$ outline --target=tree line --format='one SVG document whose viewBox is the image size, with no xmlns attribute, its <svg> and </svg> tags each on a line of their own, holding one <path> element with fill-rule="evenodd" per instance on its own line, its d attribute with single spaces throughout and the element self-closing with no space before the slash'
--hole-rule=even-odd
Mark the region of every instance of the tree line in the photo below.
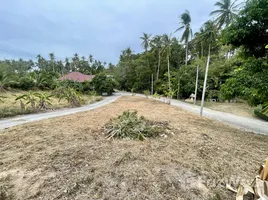
<svg viewBox="0 0 268 200">
<path fill-rule="evenodd" d="M 224 101 L 239 98 L 246 100 L 251 106 L 264 105 L 268 102 L 268 80 L 267 49 L 265 48 L 268 43 L 268 0 L 249 0 L 243 3 L 238 4 L 237 1 L 225 0 L 221 0 L 215 3 L 215 10 L 210 13 L 213 18 L 204 23 L 200 28 L 198 32 L 194 33 L 191 28 L 192 19 L 189 11 L 186 11 L 179 16 L 180 26 L 170 34 L 154 35 L 145 33 L 140 37 L 141 41 L 141 45 L 144 50 L 142 53 L 134 53 L 129 46 L 121 52 L 120 59 L 115 71 L 115 76 L 118 82 L 119 89 L 128 91 L 141 92 L 151 89 L 153 83 L 153 92 L 178 98 L 188 98 L 191 93 L 194 93 L 197 70 L 199 65 L 199 76 L 197 92 L 197 97 L 200 99 L 204 90 L 207 99 L 215 99 Z M 181 38 L 176 38 L 174 34 L 181 31 Z M 206 84 L 203 82 L 207 75 Z"/>
<path fill-rule="evenodd" d="M 107 64 L 106 62 L 102 62 L 96 59 L 90 54 L 87 60 L 84 56 L 80 57 L 76 52 L 72 58 L 65 58 L 65 60 L 56 60 L 54 52 L 49 54 L 49 59 L 46 59 L 40 55 L 37 54 L 36 61 L 19 59 L 20 60 L 8 60 L 8 59 L 0 61 L 0 91 L 3 91 L 9 88 L 14 88 L 26 90 L 36 88 L 44 90 L 45 89 L 54 89 L 58 83 L 57 81 L 59 77 L 70 72 L 80 72 L 85 74 L 92 75 L 103 73 L 106 71 L 111 73 L 115 67 L 112 63 Z"/>
</svg>

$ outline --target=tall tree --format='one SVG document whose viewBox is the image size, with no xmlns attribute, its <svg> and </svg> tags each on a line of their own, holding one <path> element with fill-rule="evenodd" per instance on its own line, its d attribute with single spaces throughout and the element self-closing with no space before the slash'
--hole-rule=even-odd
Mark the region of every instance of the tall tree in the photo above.
<svg viewBox="0 0 268 200">
<path fill-rule="evenodd" d="M 71 71 L 70 64 L 68 57 L 66 57 L 65 60 L 65 69 L 68 71 L 66 72 L 70 72 Z"/>
<path fill-rule="evenodd" d="M 39 53 L 36 58 L 37 58 L 37 66 L 38 66 L 40 70 L 45 70 L 44 61 L 44 59 Z"/>
<path fill-rule="evenodd" d="M 142 40 L 142 41 L 141 45 L 144 49 L 146 53 L 150 47 L 151 35 L 146 33 L 143 33 L 143 36 L 139 38 Z"/>
<path fill-rule="evenodd" d="M 188 59 L 188 47 L 189 39 L 192 38 L 193 32 L 192 34 L 191 23 L 191 18 L 190 14 L 188 10 L 186 10 L 180 17 L 180 23 L 181 25 L 175 32 L 179 31 L 183 29 L 184 29 L 184 31 L 181 38 L 181 41 L 185 41 L 184 42 L 186 46 L 186 54 L 185 63 L 187 67 Z"/>
<path fill-rule="evenodd" d="M 171 49 L 172 37 L 170 33 L 170 35 L 164 34 L 163 37 L 163 41 L 165 48 L 167 59 L 168 76 L 168 82 L 169 94 L 171 97 L 171 87 L 170 72 L 170 59 L 169 61 L 170 57 Z"/>
<path fill-rule="evenodd" d="M 52 68 L 53 72 L 55 72 L 55 54 L 53 53 L 49 53 L 50 60 L 50 64 Z"/>
<path fill-rule="evenodd" d="M 203 88 L 202 98 L 200 114 L 201 116 L 203 115 L 203 111 L 204 101 L 206 89 L 207 79 L 209 67 L 210 60 L 211 44 L 216 41 L 217 35 L 217 28 L 214 22 L 210 21 L 209 21 L 204 24 L 204 31 L 202 35 L 204 42 L 205 42 L 209 45 L 208 48 L 208 52 L 207 63 L 206 67 L 204 83 Z"/>
<path fill-rule="evenodd" d="M 216 16 L 215 22 L 217 26 L 219 29 L 223 27 L 225 24 L 225 26 L 229 26 L 234 20 L 237 16 L 239 3 L 237 6 L 236 4 L 237 0 L 234 0 L 233 2 L 230 0 L 221 0 L 217 2 L 216 2 L 214 6 L 218 7 L 216 8 L 218 9 L 213 11 L 209 14 L 213 16 L 213 15 Z"/>
<path fill-rule="evenodd" d="M 161 50 L 163 46 L 162 36 L 161 35 L 157 35 L 154 37 L 153 38 L 151 42 L 151 46 L 157 49 L 158 57 L 158 62 L 157 71 L 156 80 L 158 80 L 159 76 L 160 69 L 161 55 Z"/>
<path fill-rule="evenodd" d="M 89 64 L 90 69 L 90 73 L 92 76 L 92 65 L 94 60 L 93 55 L 90 54 L 89 56 L 89 60 L 90 66 Z"/>
<path fill-rule="evenodd" d="M 75 53 L 72 59 L 72 71 L 76 71 L 79 70 L 79 59 L 80 61 L 79 56 L 77 53 Z"/>
</svg>

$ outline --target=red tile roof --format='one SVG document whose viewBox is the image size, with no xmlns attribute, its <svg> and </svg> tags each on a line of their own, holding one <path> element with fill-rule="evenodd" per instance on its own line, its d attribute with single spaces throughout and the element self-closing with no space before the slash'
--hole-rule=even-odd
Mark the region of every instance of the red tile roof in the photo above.
<svg viewBox="0 0 268 200">
<path fill-rule="evenodd" d="M 70 80 L 79 82 L 83 82 L 87 80 L 90 81 L 96 76 L 94 75 L 86 75 L 79 72 L 72 72 L 58 79 L 61 80 Z"/>
</svg>

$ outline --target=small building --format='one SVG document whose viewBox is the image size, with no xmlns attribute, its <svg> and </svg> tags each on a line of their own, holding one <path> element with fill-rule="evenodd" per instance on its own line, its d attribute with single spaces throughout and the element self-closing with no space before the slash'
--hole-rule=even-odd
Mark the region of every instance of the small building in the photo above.
<svg viewBox="0 0 268 200">
<path fill-rule="evenodd" d="M 68 80 L 80 82 L 88 81 L 92 81 L 92 79 L 96 76 L 94 75 L 86 75 L 79 72 L 73 72 L 69 73 L 67 75 L 63 76 L 60 78 L 58 79 L 62 81 L 64 80 Z"/>
</svg>

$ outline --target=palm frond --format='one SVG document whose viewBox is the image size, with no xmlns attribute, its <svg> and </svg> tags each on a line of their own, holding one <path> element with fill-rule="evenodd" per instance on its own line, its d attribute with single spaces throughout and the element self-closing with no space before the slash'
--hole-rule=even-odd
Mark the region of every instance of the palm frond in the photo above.
<svg viewBox="0 0 268 200">
<path fill-rule="evenodd" d="M 184 24 L 183 26 L 182 26 L 177 29 L 176 30 L 175 32 L 179 31 L 185 28 Z"/>
</svg>

